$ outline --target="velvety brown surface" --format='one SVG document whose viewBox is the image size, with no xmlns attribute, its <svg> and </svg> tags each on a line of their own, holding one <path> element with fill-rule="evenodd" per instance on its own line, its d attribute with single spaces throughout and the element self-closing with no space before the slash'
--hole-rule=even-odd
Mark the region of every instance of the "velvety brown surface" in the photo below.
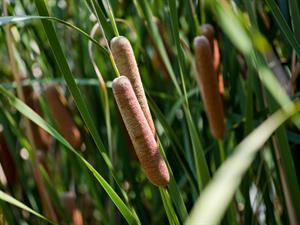
<svg viewBox="0 0 300 225">
<path fill-rule="evenodd" d="M 67 107 L 65 97 L 60 93 L 55 85 L 50 85 L 45 88 L 45 96 L 49 105 L 49 107 L 55 120 L 59 130 L 62 134 L 65 139 L 75 148 L 79 147 L 81 143 L 81 135 L 73 120 L 72 116 Z"/>
<path fill-rule="evenodd" d="M 211 50 L 209 42 L 205 36 L 200 36 L 195 38 L 194 43 L 196 61 L 197 75 L 197 79 L 205 109 L 212 135 L 217 139 L 222 138 L 225 130 L 224 117 L 223 107 L 221 97 L 219 93 L 218 88 L 217 76 L 214 67 L 212 59 Z"/>
<path fill-rule="evenodd" d="M 118 69 L 121 75 L 128 77 L 134 90 L 136 96 L 146 118 L 151 129 L 153 134 L 155 135 L 155 128 L 151 114 L 149 108 L 145 94 L 140 75 L 138 68 L 132 48 L 130 42 L 124 37 L 120 36 L 112 39 L 111 42 L 111 49 Z"/>
<path fill-rule="evenodd" d="M 169 180 L 169 173 L 165 162 L 161 156 L 159 151 L 159 147 L 148 123 L 140 106 L 131 84 L 129 80 L 126 76 L 120 76 L 114 80 L 112 86 L 114 95 L 123 120 L 127 129 L 129 134 L 142 167 L 146 175 L 152 183 L 158 186 L 164 186 L 168 184 Z"/>
</svg>

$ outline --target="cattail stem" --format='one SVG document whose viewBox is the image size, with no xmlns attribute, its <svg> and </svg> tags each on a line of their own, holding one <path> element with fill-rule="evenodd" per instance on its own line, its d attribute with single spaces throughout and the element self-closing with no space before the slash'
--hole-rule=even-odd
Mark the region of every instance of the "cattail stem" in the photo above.
<svg viewBox="0 0 300 225">
<path fill-rule="evenodd" d="M 166 186 L 169 181 L 169 173 L 165 162 L 161 156 L 159 151 L 159 147 L 143 112 L 141 108 L 132 86 L 128 78 L 124 76 L 120 76 L 113 81 L 112 87 L 114 95 L 120 112 L 125 125 L 130 137 L 139 160 L 144 171 L 149 180 L 154 184 L 158 186 Z"/>
<path fill-rule="evenodd" d="M 52 114 L 55 120 L 59 130 L 65 138 L 75 149 L 79 147 L 81 144 L 81 137 L 80 132 L 76 126 L 73 120 L 72 116 L 67 107 L 66 99 L 65 98 L 59 91 L 55 85 L 50 85 L 45 88 L 45 96 L 48 102 L 50 110 L 52 111 Z"/>
<path fill-rule="evenodd" d="M 225 160 L 225 156 L 224 143 L 222 139 L 218 139 L 220 140 L 217 140 L 219 149 L 220 158 L 220 162 L 223 163 Z"/>
<path fill-rule="evenodd" d="M 121 74 L 129 78 L 136 96 L 140 105 L 149 125 L 154 136 L 155 136 L 155 128 L 151 114 L 149 108 L 145 94 L 140 75 L 138 68 L 132 48 L 130 43 L 124 36 L 120 36 L 112 39 L 111 44 L 111 50 L 116 63 L 118 69 Z"/>
<path fill-rule="evenodd" d="M 194 42 L 196 62 L 197 73 L 197 79 L 201 94 L 206 113 L 212 134 L 214 138 L 219 139 L 223 137 L 225 129 L 224 116 L 223 107 L 221 97 L 218 91 L 218 86 L 216 73 L 214 69 L 209 42 L 205 36 L 200 36 L 195 38 Z"/>
</svg>

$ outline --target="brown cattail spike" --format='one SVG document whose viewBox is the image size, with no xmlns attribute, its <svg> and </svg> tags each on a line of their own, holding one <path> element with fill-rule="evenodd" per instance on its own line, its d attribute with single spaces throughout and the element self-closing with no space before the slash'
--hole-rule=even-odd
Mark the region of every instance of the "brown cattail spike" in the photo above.
<svg viewBox="0 0 300 225">
<path fill-rule="evenodd" d="M 154 184 L 158 186 L 166 186 L 169 181 L 169 173 L 165 162 L 161 156 L 159 151 L 159 147 L 151 131 L 150 127 L 142 110 L 140 106 L 131 84 L 128 78 L 124 76 L 120 76 L 113 81 L 112 86 L 113 92 L 121 115 L 129 134 L 142 167 L 146 175 L 150 181 Z"/>
<path fill-rule="evenodd" d="M 127 145 L 127 149 L 131 160 L 139 161 L 138 160 L 138 158 L 134 149 L 134 147 L 127 130 L 123 120 L 122 121 L 121 115 L 119 111 L 120 110 L 116 110 L 118 111 L 118 116 L 120 119 L 122 130 L 122 135 L 124 135 L 124 140 Z"/>
<path fill-rule="evenodd" d="M 205 36 L 200 36 L 195 38 L 194 43 L 196 61 L 197 75 L 197 79 L 205 109 L 208 119 L 211 131 L 214 138 L 219 139 L 223 137 L 225 128 L 223 107 L 220 95 L 218 91 L 218 85 L 216 73 L 214 69 L 209 42 Z"/>
<path fill-rule="evenodd" d="M 214 54 L 214 46 L 215 32 L 213 26 L 210 24 L 202 24 L 200 28 L 201 34 L 205 36 L 209 42 L 212 54 L 213 52 Z"/>
<path fill-rule="evenodd" d="M 59 92 L 58 88 L 54 85 L 50 85 L 45 88 L 45 96 L 49 105 L 49 107 L 55 120 L 59 130 L 67 141 L 75 148 L 79 147 L 81 143 L 81 137 L 80 132 L 76 126 L 74 122 L 71 114 L 68 109 L 66 104 L 66 100 L 63 95 Z"/>
<path fill-rule="evenodd" d="M 111 47 L 112 53 L 116 63 L 118 69 L 121 74 L 129 78 L 139 103 L 145 116 L 154 136 L 155 134 L 155 128 L 151 114 L 149 108 L 145 94 L 140 75 L 138 68 L 132 48 L 130 43 L 123 35 L 118 37 L 114 37 L 111 41 Z"/>
<path fill-rule="evenodd" d="M 204 24 L 200 26 L 201 32 L 201 34 L 205 36 L 208 40 L 210 44 L 213 60 L 214 67 L 216 71 L 217 75 L 219 73 L 220 57 L 219 47 L 217 39 L 215 38 L 215 34 L 214 27 L 210 24 Z"/>
<path fill-rule="evenodd" d="M 221 94 L 223 94 L 224 91 L 223 76 L 220 72 L 220 54 L 218 41 L 215 37 L 215 33 L 214 28 L 211 24 L 204 24 L 200 26 L 201 32 L 201 34 L 205 36 L 208 40 L 210 44 L 212 54 L 213 62 L 214 67 L 218 78 L 219 92 Z"/>
</svg>

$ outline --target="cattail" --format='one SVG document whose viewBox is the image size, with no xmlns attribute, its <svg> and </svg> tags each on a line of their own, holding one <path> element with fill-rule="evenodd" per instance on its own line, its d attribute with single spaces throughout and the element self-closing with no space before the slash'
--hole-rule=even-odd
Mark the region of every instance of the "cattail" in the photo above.
<svg viewBox="0 0 300 225">
<path fill-rule="evenodd" d="M 215 34 L 214 27 L 210 24 L 202 24 L 200 28 L 201 34 L 205 36 L 209 42 L 211 50 L 211 51 L 214 55 L 214 44 Z"/>
<path fill-rule="evenodd" d="M 213 60 L 215 71 L 216 69 L 216 73 L 219 73 L 220 69 L 220 55 L 218 42 L 215 38 L 214 43 L 213 59 Z"/>
<path fill-rule="evenodd" d="M 123 120 L 130 137 L 139 160 L 144 171 L 149 180 L 154 184 L 158 186 L 166 186 L 169 181 L 169 173 L 165 162 L 161 156 L 159 151 L 159 147 L 152 132 L 150 127 L 142 110 L 135 94 L 132 86 L 128 78 L 124 76 L 120 76 L 113 81 L 112 86 L 113 92 L 119 109 Z"/>
<path fill-rule="evenodd" d="M 204 24 L 200 26 L 201 34 L 205 36 L 208 40 L 210 44 L 211 51 L 212 53 L 213 63 L 217 76 L 218 80 L 219 92 L 221 94 L 223 94 L 224 90 L 223 76 L 220 72 L 220 56 L 219 45 L 217 39 L 215 38 L 215 34 L 214 27 L 210 24 Z"/>
<path fill-rule="evenodd" d="M 42 150 L 48 150 L 48 147 L 51 139 L 47 132 L 40 127 L 34 123 L 30 121 L 30 126 L 32 131 L 33 139 L 35 145 L 37 149 Z M 39 104 L 37 95 L 34 90 L 32 86 L 25 86 L 23 87 L 24 97 L 25 103 L 33 110 L 38 114 L 41 115 L 41 109 Z"/>
<path fill-rule="evenodd" d="M 118 69 L 121 74 L 129 78 L 134 91 L 139 103 L 148 123 L 154 136 L 155 136 L 155 128 L 149 108 L 145 94 L 137 64 L 135 58 L 130 42 L 124 37 L 120 36 L 118 37 L 114 37 L 111 41 L 111 47 L 112 53 L 116 63 Z"/>
<path fill-rule="evenodd" d="M 76 206 L 75 195 L 73 192 L 64 192 L 60 197 L 60 199 L 64 208 L 66 212 L 67 213 L 68 213 L 72 220 L 72 223 L 75 225 L 83 225 L 83 219 L 82 215 L 80 211 Z"/>
<path fill-rule="evenodd" d="M 220 71 L 220 54 L 218 42 L 215 38 L 214 43 L 213 61 L 214 66 L 217 76 L 218 74 L 218 79 L 219 93 L 222 95 L 224 92 L 224 86 L 223 75 Z"/>
<path fill-rule="evenodd" d="M 1 128 L 0 133 L 0 162 L 4 172 L 6 179 L 7 183 L 9 186 L 13 186 L 18 180 L 18 176 L 15 163 L 13 159 L 7 144 L 5 137 L 3 133 L 3 128 Z"/>
<path fill-rule="evenodd" d="M 72 118 L 72 116 L 67 107 L 67 105 L 65 97 L 59 92 L 58 88 L 54 85 L 50 85 L 45 88 L 45 96 L 49 105 L 49 107 L 55 120 L 59 130 L 62 134 L 65 139 L 75 148 L 79 147 L 81 143 L 81 135 Z"/>
<path fill-rule="evenodd" d="M 220 57 L 219 47 L 218 42 L 215 37 L 215 33 L 214 28 L 211 24 L 204 24 L 200 26 L 201 34 L 205 36 L 208 40 L 209 41 L 212 54 L 214 67 L 216 71 L 217 75 L 219 73 Z"/>
<path fill-rule="evenodd" d="M 215 70 L 214 70 L 209 42 L 205 36 L 200 36 L 195 38 L 194 43 L 196 61 L 197 75 L 197 79 L 201 94 L 208 120 L 210 126 L 211 132 L 214 138 L 219 139 L 223 137 L 225 128 L 223 107 L 222 104 L 221 97 L 218 91 L 218 87 L 217 78 Z"/>
<path fill-rule="evenodd" d="M 224 92 L 224 84 L 223 75 L 220 73 L 219 72 L 218 79 L 218 88 L 219 92 L 221 95 L 222 96 Z"/>
<path fill-rule="evenodd" d="M 122 121 L 121 115 L 119 110 L 117 110 L 118 112 L 117 111 L 118 115 L 118 119 L 119 117 L 121 121 L 121 127 L 123 132 L 122 133 L 124 136 L 124 141 L 125 141 L 127 145 L 127 149 L 131 160 L 137 161 L 138 159 L 138 158 L 134 149 L 134 147 L 127 130 L 123 120 Z"/>
</svg>

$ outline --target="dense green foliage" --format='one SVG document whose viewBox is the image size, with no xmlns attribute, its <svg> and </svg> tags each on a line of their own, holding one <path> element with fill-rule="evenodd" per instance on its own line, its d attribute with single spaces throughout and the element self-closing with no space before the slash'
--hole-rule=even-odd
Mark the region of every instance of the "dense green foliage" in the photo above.
<svg viewBox="0 0 300 225">
<path fill-rule="evenodd" d="M 299 170 L 300 118 L 297 114 L 300 110 L 298 76 L 300 72 L 300 4 L 298 0 L 231 0 L 166 0 L 97 0 L 74 1 L 70 0 L 16 0 L 10 1 L 2 0 L 0 4 L 2 14 L 0 21 L 0 224 L 92 224 L 206 224 L 247 224 L 283 224 L 300 225 L 300 175 Z M 112 37 L 121 35 L 127 37 L 133 48 L 156 129 L 157 141 L 170 172 L 170 183 L 165 187 L 157 187 L 150 183 L 138 162 L 112 93 L 111 85 L 114 78 L 120 75 L 109 47 Z M 210 23 L 215 29 L 215 62 L 220 64 L 216 67 L 225 116 L 225 136 L 218 140 L 213 138 L 198 88 L 193 39 L 201 34 L 200 25 Z M 45 91 L 50 84 L 58 87 L 64 111 L 54 111 Z M 48 140 L 43 143 L 43 136 Z"/>
</svg>

